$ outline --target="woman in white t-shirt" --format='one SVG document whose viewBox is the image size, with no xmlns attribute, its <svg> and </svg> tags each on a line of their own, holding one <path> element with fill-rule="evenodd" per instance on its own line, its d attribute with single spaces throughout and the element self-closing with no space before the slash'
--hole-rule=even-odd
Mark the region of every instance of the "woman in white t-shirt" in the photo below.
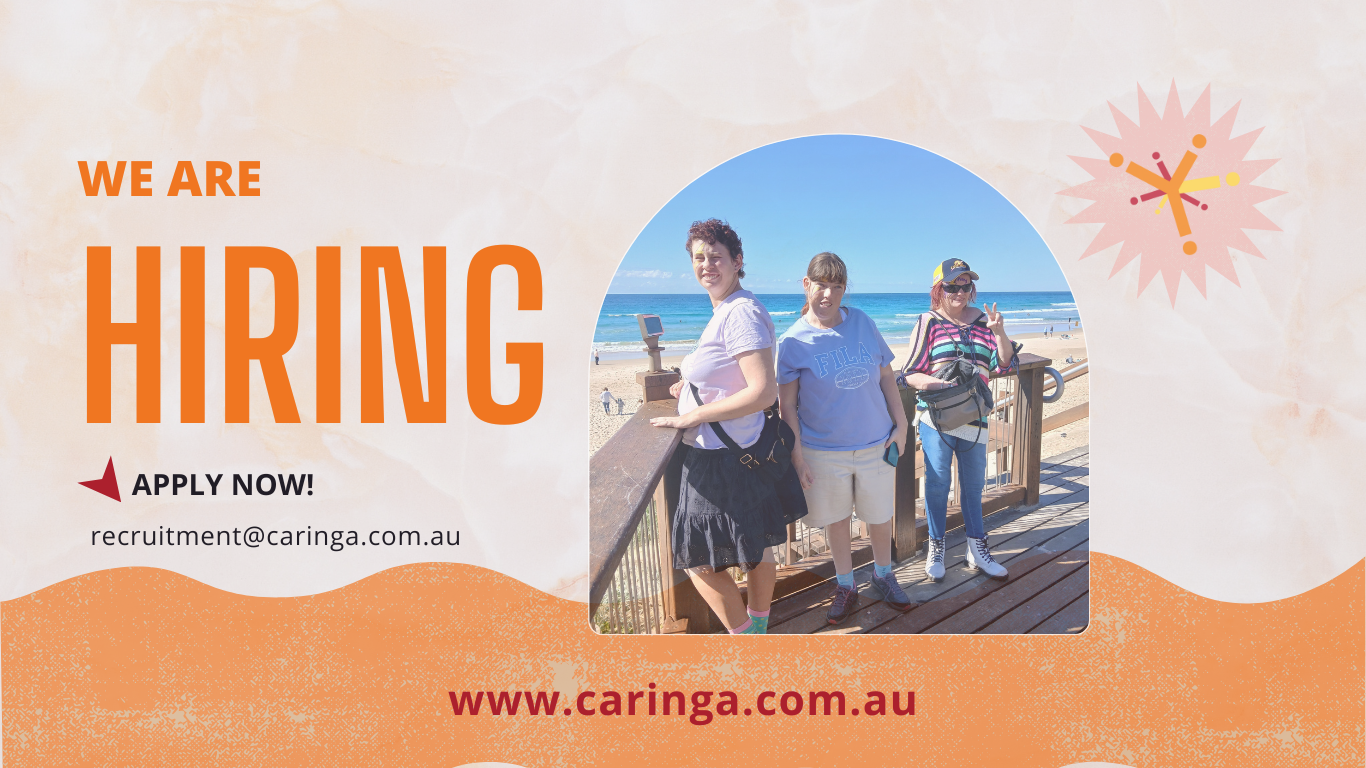
<svg viewBox="0 0 1366 768">
<path fill-rule="evenodd" d="M 742 244 L 737 234 L 724 222 L 712 219 L 693 223 L 686 242 L 695 276 L 711 298 L 714 312 L 694 351 L 682 361 L 683 379 L 670 390 L 678 400 L 679 416 L 652 419 L 653 426 L 685 429 L 683 469 L 672 532 L 675 568 L 685 569 L 707 603 L 732 634 L 765 634 L 777 567 L 770 547 L 785 543 L 787 525 L 806 513 L 800 489 L 767 482 L 759 473 L 742 465 L 709 424 L 715 421 L 738 446 L 747 447 L 757 442 L 764 424 L 764 410 L 775 402 L 778 390 L 774 371 L 774 326 L 767 310 L 739 282 L 744 275 Z M 737 566 L 748 573 L 748 607 L 726 569 Z M 787 474 L 795 485 L 795 473 Z"/>
</svg>

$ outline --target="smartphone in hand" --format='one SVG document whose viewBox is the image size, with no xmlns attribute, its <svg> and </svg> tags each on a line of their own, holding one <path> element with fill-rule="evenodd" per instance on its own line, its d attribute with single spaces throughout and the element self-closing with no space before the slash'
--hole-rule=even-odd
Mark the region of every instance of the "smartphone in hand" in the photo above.
<svg viewBox="0 0 1366 768">
<path fill-rule="evenodd" d="M 899 457 L 899 452 L 895 441 L 888 444 L 888 446 L 884 454 L 884 461 L 890 465 L 896 468 Z"/>
</svg>

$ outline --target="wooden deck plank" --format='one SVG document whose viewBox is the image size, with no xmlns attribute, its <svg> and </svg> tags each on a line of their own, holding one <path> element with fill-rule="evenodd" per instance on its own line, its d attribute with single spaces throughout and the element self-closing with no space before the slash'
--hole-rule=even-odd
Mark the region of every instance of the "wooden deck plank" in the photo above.
<svg viewBox="0 0 1366 768">
<path fill-rule="evenodd" d="M 1089 475 L 1089 465 L 1058 465 L 1052 468 L 1041 471 L 1040 486 L 1062 486 L 1072 481 L 1074 478 Z"/>
<path fill-rule="evenodd" d="M 935 584 L 923 575 L 923 570 L 914 571 L 919 580 L 907 586 L 909 578 L 902 576 L 902 584 L 911 600 L 918 601 L 918 607 L 911 609 L 912 614 L 925 606 L 955 597 L 986 584 L 1000 585 L 1005 583 L 987 577 L 979 571 L 971 571 L 961 565 L 945 569 L 944 581 Z M 1061 521 L 1058 516 L 1014 538 L 1002 547 L 996 549 L 997 560 L 1009 568 L 1013 578 L 1016 573 L 1016 561 L 1020 556 L 1041 552 L 1038 546 L 1074 530 L 1077 523 L 1086 523 L 1085 518 Z M 860 609 L 840 626 L 840 631 L 857 631 L 861 633 L 869 633 L 904 616 L 879 602 Z M 831 631 L 824 626 L 824 615 L 820 615 L 821 621 L 806 619 L 807 631 Z M 1064 549 L 1072 548 L 1077 541 L 1086 541 L 1086 535 L 1074 533 L 1059 545 Z M 1045 552 L 1055 556 L 1057 552 Z"/>
<path fill-rule="evenodd" d="M 940 598 L 918 606 L 909 612 L 870 630 L 869 634 L 918 634 L 954 615 L 1009 583 L 1008 581 L 990 580 L 971 589 L 949 597 Z M 1036 553 L 1015 560 L 1012 564 L 1011 577 L 1023 576 L 1048 563 L 1056 556 L 1052 553 Z"/>
<path fill-rule="evenodd" d="M 1006 585 L 942 622 L 924 630 L 928 634 L 969 634 L 974 633 L 1042 593 L 1077 570 L 1088 564 L 1089 554 L 1086 549 L 1073 549 L 1059 555 L 1054 559 L 1019 578 L 1012 578 Z"/>
<path fill-rule="evenodd" d="M 1089 444 L 1087 444 L 1048 458 L 1041 460 L 1041 468 L 1045 468 L 1051 465 L 1061 464 L 1066 463 L 1079 457 L 1086 457 L 1089 453 Z"/>
<path fill-rule="evenodd" d="M 774 604 L 770 614 L 770 632 L 776 634 L 809 633 L 825 626 L 825 616 L 834 594 L 834 585 L 829 583 L 813 587 Z M 1018 510 L 1000 514 L 1008 517 L 1000 523 L 1006 525 L 1021 517 L 1032 516 L 1043 522 L 1049 513 L 1035 510 Z M 855 569 L 854 573 L 862 588 L 866 586 L 873 572 L 870 564 Z M 960 529 L 946 537 L 951 544 L 955 538 L 958 549 L 966 546 Z M 783 623 L 799 618 L 800 627 L 796 626 L 780 629 Z M 882 605 L 890 615 L 883 617 L 883 621 L 900 614 Z M 864 602 L 865 610 L 873 603 Z M 861 600 L 868 599 L 861 595 Z"/>
<path fill-rule="evenodd" d="M 1081 596 L 1089 591 L 1089 563 L 1040 594 L 979 630 L 979 634 L 1023 634 L 1029 632 L 1051 616 Z"/>
<path fill-rule="evenodd" d="M 963 568 L 966 547 L 965 530 L 960 526 L 947 532 L 946 578 L 936 585 L 925 578 L 923 549 L 894 565 L 896 574 L 910 597 L 921 605 L 904 615 L 869 597 L 866 588 L 872 573 L 872 563 L 854 568 L 861 587 L 859 610 L 839 626 L 829 627 L 824 618 L 834 592 L 833 581 L 815 585 L 774 602 L 769 631 L 776 634 L 884 632 L 883 627 L 924 609 L 930 603 L 951 599 L 990 584 L 975 600 L 1017 580 L 1020 558 L 1048 555 L 1057 560 L 1059 553 L 1089 539 L 1089 446 L 1082 446 L 1044 461 L 1040 480 L 1041 504 L 1033 508 L 1005 510 L 985 519 L 995 558 L 1012 571 L 1010 581 L 996 583 L 980 573 Z M 1054 587 L 1048 585 L 1022 597 L 1017 595 L 1010 607 L 1018 610 L 1049 594 Z M 1003 618 L 999 611 L 987 617 L 986 627 Z M 1062 600 L 1064 593 L 1059 592 L 1052 601 Z M 1072 579 L 1072 575 L 1064 574 L 1059 578 Z"/>
<path fill-rule="evenodd" d="M 1089 502 L 1089 486 L 1070 483 L 1065 487 L 1058 487 L 1047 493 L 1041 492 L 1039 501 L 1043 505 L 1052 505 L 1062 503 L 1076 503 Z"/>
<path fill-rule="evenodd" d="M 1084 512 L 1059 524 L 1054 519 L 1075 512 L 1077 508 L 1045 508 L 1006 512 L 990 534 L 995 537 L 993 552 L 1003 564 L 1016 555 L 1085 518 Z M 833 596 L 834 586 L 824 584 L 801 593 L 799 602 L 790 598 L 775 604 L 770 615 L 770 632 L 774 634 L 804 634 L 826 628 L 825 615 Z M 927 601 L 939 596 L 946 590 L 977 577 L 976 573 L 960 568 L 946 568 L 946 579 L 939 584 L 930 583 L 923 576 L 923 554 L 895 569 L 904 588 L 913 600 Z M 839 627 L 857 626 L 861 632 L 902 615 L 879 602 L 866 604 L 860 611 L 873 610 L 876 615 L 862 618 L 858 612 Z M 965 557 L 966 541 L 962 528 L 950 532 L 946 537 L 946 566 L 950 557 Z M 1013 537 L 1037 530 L 1050 530 L 1049 536 L 1035 536 L 1013 548 L 1009 545 Z M 856 577 L 865 585 L 871 574 L 871 567 L 855 570 Z M 913 592 L 917 584 L 927 585 L 918 598 Z M 784 628 L 785 622 L 797 620 L 797 625 Z"/>
<path fill-rule="evenodd" d="M 1016 536 L 1052 525 L 1055 534 L 1085 518 L 1085 512 L 1076 516 L 1076 507 L 1049 507 L 1036 510 L 1016 510 L 1001 512 L 999 521 L 987 518 L 995 526 L 988 532 L 994 537 L 993 550 L 1003 563 L 1046 538 L 1036 536 L 1018 548 L 1009 548 L 1009 541 Z M 769 616 L 769 629 L 774 634 L 805 634 L 825 626 L 825 615 L 835 591 L 832 585 L 821 585 L 774 604 Z M 914 559 L 900 564 L 894 570 L 913 601 L 918 599 L 909 590 L 925 580 L 925 556 L 919 555 Z M 977 575 L 961 568 L 948 568 L 953 574 L 945 573 L 945 581 L 933 586 L 921 597 L 928 600 Z M 951 557 L 961 559 L 966 556 L 967 538 L 960 526 L 945 536 L 945 565 Z M 815 615 L 802 621 L 802 630 L 796 627 L 780 630 L 782 624 L 810 612 L 818 610 L 818 623 Z M 864 585 L 872 574 L 872 566 L 854 569 L 855 577 Z M 889 613 L 867 627 L 875 626 L 900 614 L 882 605 Z M 1073 513 L 1076 518 L 1068 518 L 1062 523 L 1054 523 L 1056 517 Z M 856 614 L 845 623 L 856 619 Z"/>
<path fill-rule="evenodd" d="M 1041 462 L 1041 470 L 1050 467 L 1064 465 L 1068 465 L 1072 466 L 1089 464 L 1090 457 L 1089 446 L 1083 446 L 1083 447 L 1048 459 Z"/>
<path fill-rule="evenodd" d="M 1029 632 L 1029 634 L 1076 634 L 1085 630 L 1089 622 L 1089 592 L 1077 599 Z"/>
<path fill-rule="evenodd" d="M 1040 473 L 1040 487 L 1053 487 L 1065 485 L 1077 477 L 1089 475 L 1089 465 L 1085 463 L 1078 463 L 1074 464 L 1060 464 L 1042 469 Z"/>
<path fill-rule="evenodd" d="M 1069 505 L 1089 502 L 1089 486 L 1078 483 L 1076 480 L 1083 476 L 1068 479 L 1064 484 L 1042 487 L 1040 493 L 1041 507 L 1048 506 Z"/>
<path fill-rule="evenodd" d="M 1009 569 L 1012 561 L 1030 550 L 1047 546 L 1051 540 L 1080 526 L 1088 526 L 1089 511 L 1083 504 L 1038 521 L 1037 525 L 1006 537 L 992 536 L 992 550 L 994 558 Z M 928 580 L 923 571 L 923 556 L 909 574 L 901 577 L 903 587 L 913 599 L 924 602 L 973 587 L 989 578 L 977 571 L 968 570 L 965 566 L 966 540 L 956 546 L 947 548 L 945 578 L 937 584 Z"/>
<path fill-rule="evenodd" d="M 1076 548 L 1089 539 L 1089 521 L 1084 521 L 1047 540 L 1045 544 L 1026 552 L 1024 556 L 1011 560 L 1009 564 L 1010 580 L 1002 581 L 979 576 L 966 583 L 974 585 L 965 590 L 960 587 L 954 594 L 925 602 L 910 611 L 872 630 L 871 633 L 918 634 L 1013 581 L 1017 580 L 1036 568 L 1054 559 L 1061 552 Z"/>
<path fill-rule="evenodd" d="M 834 588 L 830 583 L 824 583 L 813 586 L 775 602 L 770 615 L 770 629 L 802 613 L 820 606 L 828 607 Z M 1039 508 L 1006 510 L 986 518 L 992 536 L 997 537 L 998 542 L 1005 542 L 1000 531 L 1005 531 L 1007 535 L 1029 529 L 1066 510 L 1061 508 Z M 966 546 L 962 526 L 955 530 L 951 530 L 945 538 L 951 552 L 962 549 Z M 866 583 L 871 576 L 873 564 L 869 561 L 856 567 L 854 573 L 861 583 Z M 917 560 L 923 564 L 923 554 L 919 553 L 912 558 L 902 561 L 896 566 L 899 573 Z M 1028 516 L 1029 520 L 1017 531 L 1014 527 L 1017 521 Z"/>
<path fill-rule="evenodd" d="M 1040 486 L 1060 486 L 1071 482 L 1074 478 L 1089 475 L 1089 465 L 1083 465 L 1073 466 L 1069 465 L 1060 465 L 1049 470 L 1041 471 Z"/>
</svg>

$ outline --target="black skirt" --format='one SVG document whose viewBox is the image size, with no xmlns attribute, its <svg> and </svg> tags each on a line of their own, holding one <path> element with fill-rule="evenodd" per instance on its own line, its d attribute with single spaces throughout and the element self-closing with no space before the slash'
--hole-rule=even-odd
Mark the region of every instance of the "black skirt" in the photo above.
<svg viewBox="0 0 1366 768">
<path fill-rule="evenodd" d="M 768 482 L 757 472 L 743 466 L 729 449 L 705 450 L 684 445 L 679 448 L 686 451 L 683 464 L 679 499 L 672 527 L 675 568 L 684 569 L 708 566 L 717 571 L 734 566 L 749 571 L 763 561 L 765 549 L 787 541 L 787 525 L 808 514 L 805 498 L 794 468 L 777 484 Z"/>
</svg>

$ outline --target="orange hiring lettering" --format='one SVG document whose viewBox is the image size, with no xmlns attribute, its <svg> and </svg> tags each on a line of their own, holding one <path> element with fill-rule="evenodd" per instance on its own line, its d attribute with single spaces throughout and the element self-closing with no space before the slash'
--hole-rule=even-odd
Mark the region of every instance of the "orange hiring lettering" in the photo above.
<svg viewBox="0 0 1366 768">
<path fill-rule="evenodd" d="M 226 423 L 250 422 L 250 362 L 259 362 L 274 418 L 279 423 L 299 423 L 301 419 L 284 360 L 299 335 L 299 279 L 296 264 L 286 252 L 275 248 L 231 246 L 224 249 L 224 412 Z M 411 306 L 397 247 L 366 247 L 361 249 L 361 421 L 368 423 L 384 422 L 383 353 L 379 275 L 383 269 L 397 374 L 408 423 L 446 423 L 447 295 L 446 248 L 426 247 L 423 252 L 424 320 L 426 331 L 427 394 L 424 398 Z M 119 343 L 136 345 L 137 422 L 160 423 L 161 276 L 159 247 L 137 247 L 137 321 L 130 323 L 112 323 L 111 247 L 93 245 L 87 249 L 87 423 L 109 423 L 112 419 L 112 347 Z M 512 404 L 498 404 L 492 397 L 491 288 L 493 269 L 506 264 L 518 272 L 518 310 L 542 309 L 542 277 L 538 261 L 530 251 L 510 244 L 481 249 L 470 263 L 467 285 L 468 397 L 472 413 L 485 422 L 503 425 L 525 422 L 537 413 L 543 393 L 544 359 L 542 343 L 508 343 L 505 361 L 520 368 L 519 393 Z M 181 247 L 180 365 L 181 423 L 205 422 L 205 249 L 201 246 Z M 317 423 L 338 423 L 341 419 L 341 256 L 339 246 L 317 247 Z M 266 337 L 250 337 L 250 276 L 252 269 L 268 271 L 274 283 L 273 327 Z M 101 183 L 98 167 L 91 184 Z"/>
</svg>

